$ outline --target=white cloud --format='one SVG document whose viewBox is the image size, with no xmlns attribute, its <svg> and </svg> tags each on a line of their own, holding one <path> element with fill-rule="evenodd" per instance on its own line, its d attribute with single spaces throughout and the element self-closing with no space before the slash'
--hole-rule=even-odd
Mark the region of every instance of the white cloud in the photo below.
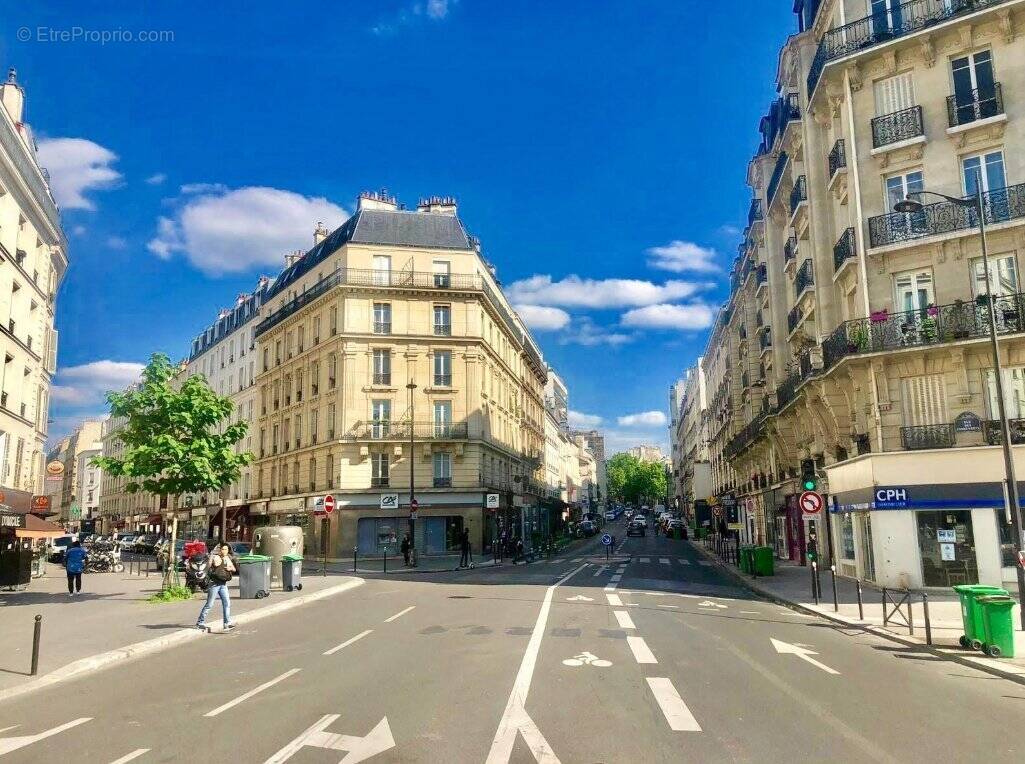
<svg viewBox="0 0 1025 764">
<path fill-rule="evenodd" d="M 729 239 L 735 239 L 740 237 L 743 232 L 741 228 L 733 224 L 727 223 L 720 226 L 718 230 L 719 235 Z"/>
<path fill-rule="evenodd" d="M 593 308 L 610 308 L 648 305 L 692 296 L 700 289 L 700 285 L 683 281 L 669 281 L 661 285 L 646 280 L 628 279 L 585 279 L 573 274 L 556 282 L 547 274 L 538 274 L 511 284 L 506 292 L 514 302 L 537 305 L 569 306 Z"/>
<path fill-rule="evenodd" d="M 95 405 L 104 401 L 105 395 L 108 391 L 121 390 L 138 380 L 144 367 L 142 363 L 122 362 L 107 360 L 100 360 L 81 365 L 58 369 L 56 381 L 51 387 L 51 397 L 54 402 L 71 406 Z"/>
<path fill-rule="evenodd" d="M 648 263 L 649 267 L 676 273 L 689 272 L 709 273 L 721 270 L 719 265 L 715 261 L 717 254 L 714 249 L 706 248 L 694 243 L 680 240 L 674 240 L 667 245 L 649 248 L 647 252 L 649 258 Z"/>
<path fill-rule="evenodd" d="M 657 304 L 631 310 L 623 315 L 621 321 L 623 326 L 635 328 L 672 329 L 679 330 L 697 330 L 707 328 L 713 323 L 715 316 L 713 308 L 705 304 L 696 303 L 687 305 Z"/>
<path fill-rule="evenodd" d="M 605 438 L 606 452 L 607 457 L 619 453 L 625 452 L 633 447 L 641 445 L 657 445 L 661 447 L 663 454 L 670 454 L 670 448 L 667 430 L 664 428 L 652 431 L 608 429 L 602 430 Z"/>
<path fill-rule="evenodd" d="M 152 185 L 160 185 L 164 183 L 167 179 L 167 175 L 164 173 L 156 173 L 145 179 L 145 183 Z"/>
<path fill-rule="evenodd" d="M 567 326 L 571 319 L 567 312 L 559 308 L 525 304 L 514 305 L 517 312 L 527 326 L 538 331 L 552 331 L 561 329 Z"/>
<path fill-rule="evenodd" d="M 651 411 L 627 415 L 618 417 L 617 422 L 622 427 L 636 428 L 637 427 L 648 427 L 650 428 L 666 426 L 667 418 L 665 414 L 660 411 L 654 410 Z"/>
<path fill-rule="evenodd" d="M 451 6 L 456 4 L 459 0 L 427 0 L 425 8 L 426 15 L 431 19 L 440 20 L 447 16 Z"/>
<path fill-rule="evenodd" d="M 571 410 L 568 411 L 568 423 L 571 428 L 578 429 L 588 429 L 597 427 L 601 424 L 603 420 L 601 416 L 588 414 Z"/>
<path fill-rule="evenodd" d="M 159 217 L 157 223 L 157 235 L 146 245 L 152 253 L 164 259 L 181 252 L 195 267 L 210 275 L 244 272 L 256 267 L 282 265 L 285 252 L 308 248 L 312 245 L 312 233 L 316 222 L 321 221 L 331 230 L 346 219 L 347 211 L 321 197 L 306 197 L 294 192 L 265 187 L 247 187 L 227 191 L 217 184 L 204 184 L 208 190 L 189 197 L 173 217 Z"/>
<path fill-rule="evenodd" d="M 63 209 L 95 209 L 94 203 L 85 196 L 90 191 L 109 189 L 121 180 L 121 174 L 110 166 L 119 159 L 112 151 L 89 140 L 77 138 L 42 139 L 38 144 L 38 158 L 41 166 L 45 166 L 50 174 L 50 185 L 56 201 Z"/>
<path fill-rule="evenodd" d="M 193 183 L 189 184 L 184 184 L 180 186 L 180 193 L 183 194 L 222 193 L 226 192 L 228 188 L 226 185 L 219 183 Z"/>
<path fill-rule="evenodd" d="M 589 317 L 580 317 L 559 339 L 560 345 L 577 344 L 590 347 L 602 345 L 618 346 L 632 341 L 634 337 L 628 334 L 610 331 L 597 325 Z"/>
<path fill-rule="evenodd" d="M 76 236 L 84 236 L 87 230 L 83 225 L 77 225 L 72 228 L 71 233 Z"/>
<path fill-rule="evenodd" d="M 402 28 L 410 26 L 422 18 L 426 18 L 432 21 L 440 21 L 446 18 L 453 7 L 457 4 L 459 0 L 417 0 L 411 4 L 400 9 L 393 18 L 380 20 L 370 28 L 373 33 L 380 36 L 395 34 Z"/>
<path fill-rule="evenodd" d="M 122 250 L 127 248 L 128 244 L 127 240 L 119 236 L 109 236 L 106 241 L 107 248 L 118 250 Z"/>
</svg>

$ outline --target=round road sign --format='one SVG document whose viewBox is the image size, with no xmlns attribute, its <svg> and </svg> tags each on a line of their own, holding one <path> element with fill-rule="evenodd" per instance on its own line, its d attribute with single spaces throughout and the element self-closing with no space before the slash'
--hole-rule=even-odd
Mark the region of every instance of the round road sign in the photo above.
<svg viewBox="0 0 1025 764">
<path fill-rule="evenodd" d="M 612 543 L 612 537 L 610 534 L 606 533 L 601 536 L 601 543 L 606 546 L 610 546 Z"/>
<path fill-rule="evenodd" d="M 334 511 L 336 504 L 335 497 L 332 495 L 325 495 L 323 501 L 323 509 L 324 513 L 330 515 Z"/>
<path fill-rule="evenodd" d="M 811 514 L 816 514 L 822 509 L 823 499 L 821 495 L 816 492 L 810 491 L 806 491 L 799 496 L 799 505 L 804 513 Z"/>
<path fill-rule="evenodd" d="M 720 506 L 714 506 L 713 513 L 716 518 L 721 518 L 723 515 L 723 508 Z"/>
<path fill-rule="evenodd" d="M 411 500 L 410 505 L 411 510 L 415 512 L 418 508 L 419 504 L 418 500 L 414 498 L 414 499 Z"/>
</svg>

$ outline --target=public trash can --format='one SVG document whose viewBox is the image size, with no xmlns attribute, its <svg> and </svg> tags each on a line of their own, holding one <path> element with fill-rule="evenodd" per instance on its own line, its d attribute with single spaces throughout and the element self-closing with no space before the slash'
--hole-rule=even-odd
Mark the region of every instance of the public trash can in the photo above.
<svg viewBox="0 0 1025 764">
<path fill-rule="evenodd" d="M 753 574 L 760 576 L 774 576 L 774 551 L 772 546 L 761 546 L 753 548 Z"/>
<path fill-rule="evenodd" d="M 303 557 L 299 555 L 293 554 L 287 554 L 282 557 L 281 564 L 281 577 L 282 587 L 285 591 L 302 590 L 301 574 Z"/>
<path fill-rule="evenodd" d="M 960 600 L 964 633 L 959 640 L 962 647 L 978 650 L 982 648 L 983 640 L 985 635 L 982 609 L 977 601 L 978 597 L 999 595 L 1007 596 L 1008 592 L 1003 588 L 984 585 L 972 584 L 970 585 L 958 585 L 953 587 Z"/>
<path fill-rule="evenodd" d="M 271 565 L 271 557 L 262 555 L 246 555 L 239 558 L 239 579 L 240 599 L 259 599 L 270 595 Z"/>
<path fill-rule="evenodd" d="M 754 551 L 755 547 L 752 545 L 745 545 L 740 547 L 738 564 L 741 572 L 752 574 L 754 571 Z"/>
<path fill-rule="evenodd" d="M 981 608 L 983 615 L 984 634 L 983 639 L 983 652 L 992 657 L 1004 657 L 1011 658 L 1015 657 L 1014 629 L 1012 619 L 1012 610 L 1015 604 L 1015 600 L 1009 596 L 1001 595 L 977 596 L 976 603 Z"/>
</svg>

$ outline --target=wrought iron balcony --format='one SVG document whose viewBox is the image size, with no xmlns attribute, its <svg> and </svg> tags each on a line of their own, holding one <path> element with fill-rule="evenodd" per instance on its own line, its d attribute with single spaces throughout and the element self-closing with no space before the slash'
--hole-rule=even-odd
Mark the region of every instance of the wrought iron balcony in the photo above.
<svg viewBox="0 0 1025 764">
<path fill-rule="evenodd" d="M 452 375 L 435 374 L 433 377 L 433 382 L 434 386 L 439 387 L 451 387 L 452 383 Z"/>
<path fill-rule="evenodd" d="M 805 259 L 799 268 L 795 277 L 794 286 L 795 299 L 799 298 L 805 290 L 814 286 L 814 281 L 813 264 L 811 259 Z"/>
<path fill-rule="evenodd" d="M 953 447 L 955 443 L 955 432 L 953 424 L 942 424 L 938 425 L 908 426 L 901 428 L 901 440 L 904 450 L 911 450 L 945 448 Z"/>
<path fill-rule="evenodd" d="M 392 326 L 391 322 L 387 322 L 375 321 L 373 324 L 373 330 L 374 334 L 389 335 L 392 331 Z"/>
<path fill-rule="evenodd" d="M 759 328 L 763 327 L 764 325 L 763 315 L 761 310 L 757 310 L 755 319 L 756 327 Z"/>
<path fill-rule="evenodd" d="M 970 92 L 970 99 L 960 98 L 956 95 L 947 96 L 948 121 L 950 128 L 1003 114 L 1004 108 L 1000 83 L 994 83 L 991 88 L 975 89 Z"/>
<path fill-rule="evenodd" d="M 392 378 L 390 372 L 375 372 L 373 375 L 373 385 L 391 385 Z"/>
<path fill-rule="evenodd" d="M 799 101 L 799 94 L 795 92 L 789 93 L 785 96 L 785 107 L 784 114 L 787 123 L 799 120 L 801 115 Z"/>
<path fill-rule="evenodd" d="M 738 336 L 740 340 L 746 340 L 748 335 L 747 336 L 746 326 L 742 325 L 738 329 Z"/>
<path fill-rule="evenodd" d="M 983 422 L 983 433 L 985 442 L 990 445 L 1001 445 L 1003 441 L 1003 436 L 1000 420 L 987 420 Z M 1025 444 L 1025 419 L 1008 419 L 1011 441 L 1012 445 L 1018 445 Z"/>
<path fill-rule="evenodd" d="M 785 151 L 780 153 L 769 182 L 767 189 L 767 206 L 771 207 L 779 187 L 788 162 L 788 156 Z"/>
<path fill-rule="evenodd" d="M 844 139 L 838 139 L 835 143 L 828 156 L 828 177 L 831 179 L 839 169 L 847 167 L 845 144 Z"/>
<path fill-rule="evenodd" d="M 359 421 L 345 434 L 344 439 L 351 440 L 385 440 L 408 441 L 410 437 L 410 421 L 374 421 Z M 464 440 L 468 438 L 468 426 L 465 422 L 455 423 L 415 422 L 412 426 L 414 440 Z"/>
<path fill-rule="evenodd" d="M 825 368 L 830 368 L 846 356 L 941 344 L 988 337 L 989 333 L 987 296 L 981 296 L 975 300 L 898 313 L 878 312 L 870 317 L 843 322 L 823 343 L 823 357 Z M 1025 294 L 1020 293 L 995 298 L 995 317 L 999 335 L 1025 332 Z"/>
<path fill-rule="evenodd" d="M 802 319 L 803 314 L 798 305 L 793 308 L 789 312 L 787 318 L 788 333 L 793 333 Z"/>
<path fill-rule="evenodd" d="M 727 458 L 731 458 L 735 456 L 759 437 L 764 429 L 764 419 L 765 415 L 764 412 L 750 422 L 727 442 L 723 450 L 723 455 Z"/>
<path fill-rule="evenodd" d="M 842 235 L 833 248 L 835 270 L 838 272 L 846 261 L 855 257 L 856 249 L 854 227 L 849 227 Z"/>
<path fill-rule="evenodd" d="M 807 196 L 806 177 L 803 175 L 798 177 L 791 192 L 789 202 L 790 211 L 792 215 L 796 212 L 801 203 L 807 201 Z"/>
<path fill-rule="evenodd" d="M 444 477 L 434 476 L 433 481 L 433 487 L 437 488 L 444 487 L 452 487 L 452 477 Z"/>
<path fill-rule="evenodd" d="M 452 331 L 451 324 L 443 324 L 435 323 L 433 329 L 434 335 L 439 336 L 451 336 Z"/>
<path fill-rule="evenodd" d="M 788 239 L 784 246 L 784 261 L 785 263 L 795 259 L 798 252 L 798 240 L 796 236 L 792 235 Z"/>
<path fill-rule="evenodd" d="M 910 0 L 899 5 L 892 6 L 889 12 L 875 13 L 829 31 L 823 36 L 811 65 L 807 80 L 809 100 L 813 94 L 826 64 L 831 61 L 891 40 L 908 35 L 948 19 L 1005 3 L 1010 0 Z"/>
<path fill-rule="evenodd" d="M 756 284 L 760 285 L 767 282 L 767 265 L 763 263 L 757 266 L 756 273 Z"/>
<path fill-rule="evenodd" d="M 748 224 L 753 225 L 755 221 L 760 221 L 764 219 L 761 202 L 758 198 L 753 198 L 750 205 L 748 217 Z"/>
<path fill-rule="evenodd" d="M 873 147 L 876 148 L 924 135 L 924 127 L 922 106 L 914 106 L 897 112 L 873 118 L 871 122 L 873 141 Z"/>
<path fill-rule="evenodd" d="M 762 350 L 766 349 L 772 346 L 771 333 L 771 327 L 764 327 L 759 336 L 759 345 Z"/>
<path fill-rule="evenodd" d="M 951 202 L 945 201 L 926 205 L 918 213 L 890 213 L 869 218 L 869 232 L 871 247 L 879 247 L 927 236 L 971 229 L 978 226 L 978 211 L 973 207 L 963 207 Z M 983 205 L 987 225 L 1025 218 L 1025 183 L 990 191 L 983 194 Z"/>
<path fill-rule="evenodd" d="M 781 410 L 796 397 L 798 387 L 802 381 L 799 371 L 793 371 L 777 388 L 777 410 Z"/>
</svg>

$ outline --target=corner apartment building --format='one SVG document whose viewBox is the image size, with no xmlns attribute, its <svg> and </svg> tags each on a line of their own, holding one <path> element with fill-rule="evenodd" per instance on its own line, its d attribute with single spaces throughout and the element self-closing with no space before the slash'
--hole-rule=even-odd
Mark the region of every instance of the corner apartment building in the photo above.
<svg viewBox="0 0 1025 764">
<path fill-rule="evenodd" d="M 406 531 L 410 510 L 410 464 L 418 507 L 415 544 L 421 555 L 452 550 L 466 527 L 475 549 L 487 548 L 502 528 L 529 541 L 537 526 L 544 483 L 544 388 L 548 371 L 536 344 L 503 295 L 493 270 L 459 219 L 454 199 L 435 197 L 421 201 L 416 210 L 404 210 L 386 193 L 361 194 L 355 214 L 279 275 L 267 295 L 260 323 L 256 326 L 258 406 L 254 450 L 256 456 L 253 503 L 262 504 L 270 520 L 306 523 L 308 550 L 334 557 L 380 553 L 386 545 L 394 552 Z M 312 519 L 309 514 L 318 496 L 333 494 L 339 507 L 330 517 Z M 484 507 L 487 495 L 497 494 L 500 508 L 492 512 Z"/>
<path fill-rule="evenodd" d="M 707 347 L 712 473 L 716 494 L 737 499 L 753 542 L 774 544 L 780 556 L 803 562 L 812 548 L 842 571 L 890 586 L 939 586 L 978 581 L 995 584 L 1014 579 L 1010 526 L 1005 520 L 992 358 L 988 343 L 988 295 L 993 295 L 1006 370 L 1013 441 L 1025 444 L 1025 302 L 1020 274 L 1025 247 L 1025 6 L 1023 0 L 797 0 L 798 29 L 779 52 L 778 97 L 760 122 L 761 142 L 747 173 L 753 196 L 743 243 L 733 269 L 731 297 L 718 316 Z M 974 196 L 981 184 L 992 272 L 988 283 L 982 265 L 977 211 L 931 196 L 920 213 L 897 213 L 893 206 L 910 192 L 930 190 L 961 198 Z M 805 516 L 797 505 L 798 477 L 814 469 L 831 510 L 824 516 Z M 1025 449 L 1015 448 L 1018 470 L 1025 469 Z"/>
<path fill-rule="evenodd" d="M 35 142 L 29 125 L 24 121 L 24 92 L 11 68 L 6 82 L 0 86 L 0 267 L 0 339 L 4 360 L 0 380 L 0 486 L 42 495 L 45 442 L 47 437 L 50 385 L 56 369 L 57 333 L 54 328 L 57 291 L 67 269 L 67 243 L 45 170 L 38 165 Z"/>
<path fill-rule="evenodd" d="M 709 419 L 705 383 L 704 360 L 700 357 L 695 366 L 687 370 L 682 378 L 673 386 L 672 395 L 676 410 L 671 421 L 671 439 L 674 444 L 672 468 L 675 479 L 675 492 L 676 507 L 688 517 L 696 517 L 700 521 L 707 519 L 708 500 L 713 496 L 711 468 L 708 453 L 708 429 Z"/>
</svg>

